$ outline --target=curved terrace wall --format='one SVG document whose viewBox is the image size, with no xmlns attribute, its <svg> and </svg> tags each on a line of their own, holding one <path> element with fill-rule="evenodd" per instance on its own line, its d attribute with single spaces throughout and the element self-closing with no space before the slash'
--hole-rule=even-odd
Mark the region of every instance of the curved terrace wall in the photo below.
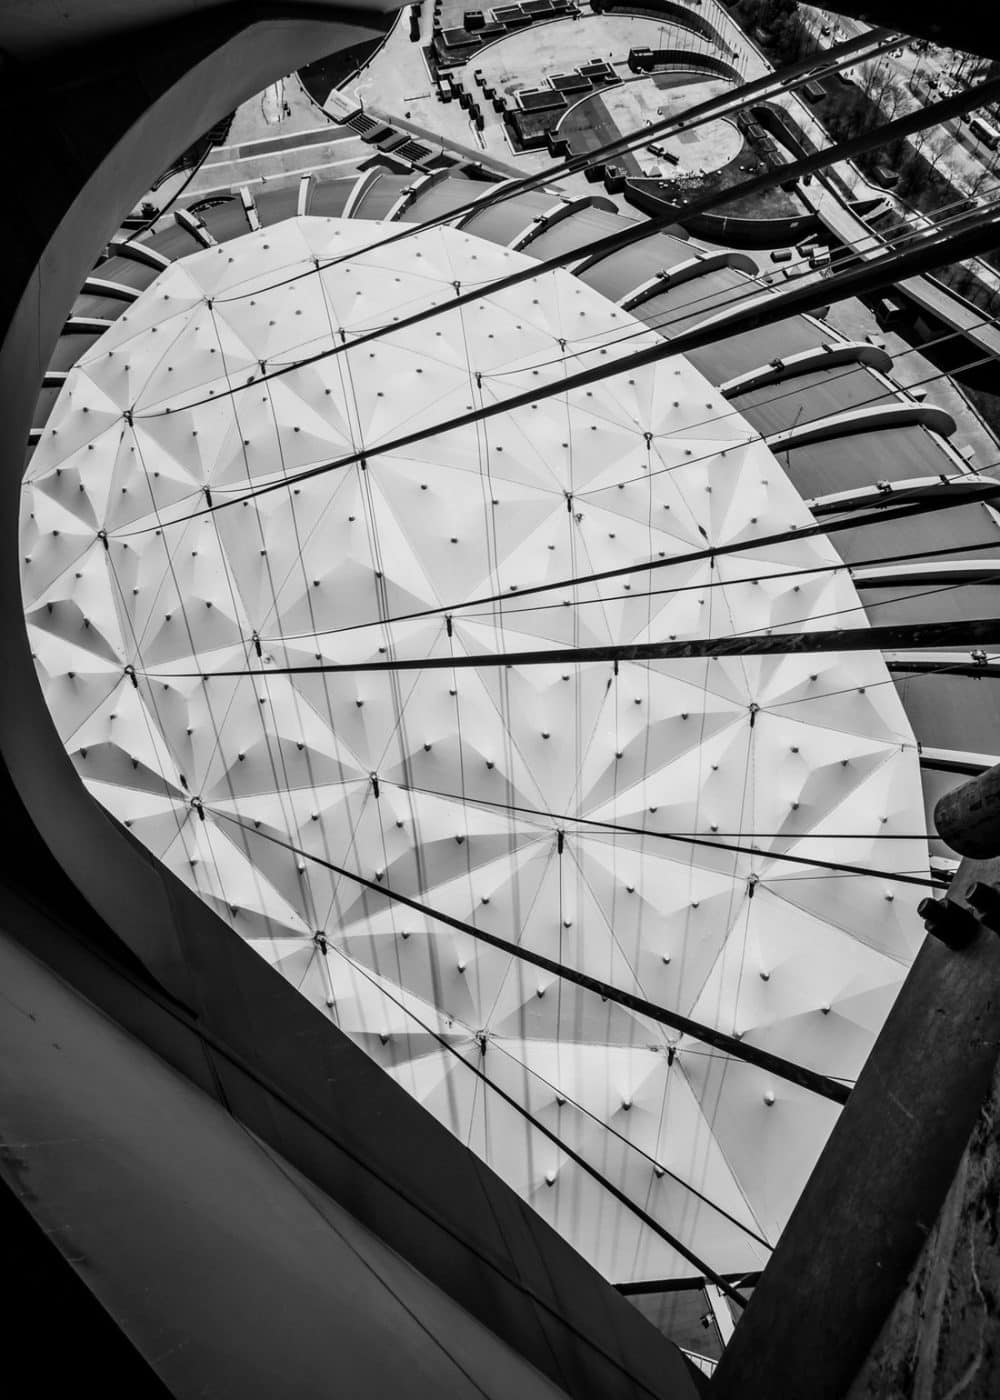
<svg viewBox="0 0 1000 1400">
<path fill-rule="evenodd" d="M 715 243 L 743 248 L 766 248 L 792 245 L 820 228 L 818 216 L 811 211 L 795 216 L 758 219 L 713 213 L 685 215 L 678 214 L 677 221 L 687 232 Z M 650 216 L 661 216 L 675 205 L 659 193 L 659 181 L 630 179 L 624 183 L 623 196 L 631 206 Z"/>
<path fill-rule="evenodd" d="M 711 23 L 702 16 L 694 13 L 687 7 L 669 0 L 652 0 L 646 4 L 618 3 L 613 0 L 593 0 L 591 7 L 594 13 L 616 12 L 657 19 L 665 19 L 706 39 L 728 52 L 729 48 Z"/>
</svg>

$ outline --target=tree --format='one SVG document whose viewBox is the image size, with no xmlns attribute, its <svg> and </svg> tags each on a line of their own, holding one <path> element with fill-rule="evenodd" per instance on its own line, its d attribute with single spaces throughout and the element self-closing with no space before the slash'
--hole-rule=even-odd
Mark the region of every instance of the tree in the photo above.
<svg viewBox="0 0 1000 1400">
<path fill-rule="evenodd" d="M 933 129 L 929 134 L 921 153 L 924 160 L 929 168 L 929 172 L 933 174 L 949 152 L 951 148 L 951 140 L 946 134 Z"/>
<path fill-rule="evenodd" d="M 965 192 L 970 199 L 975 199 L 989 186 L 996 181 L 996 157 L 989 166 L 980 168 L 977 173 L 965 182 Z"/>
<path fill-rule="evenodd" d="M 903 88 L 891 65 L 883 60 L 861 64 L 857 77 L 858 86 L 866 98 L 890 121 L 896 116 L 903 99 Z"/>
</svg>

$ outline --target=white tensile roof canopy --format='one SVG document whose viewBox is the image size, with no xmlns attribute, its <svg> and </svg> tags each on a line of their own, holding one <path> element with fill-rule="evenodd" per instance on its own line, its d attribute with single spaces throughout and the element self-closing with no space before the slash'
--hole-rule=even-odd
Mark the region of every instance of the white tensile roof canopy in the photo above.
<svg viewBox="0 0 1000 1400">
<path fill-rule="evenodd" d="M 444 227 L 380 248 L 400 227 L 303 217 L 184 259 L 165 271 L 73 369 L 27 472 L 22 540 L 25 612 L 42 684 L 61 736 L 91 792 L 302 992 L 616 1282 L 690 1275 L 697 1270 L 558 1146 L 567 1145 L 712 1268 L 735 1273 L 762 1267 L 837 1116 L 835 1104 L 393 901 L 383 887 L 831 1077 L 855 1078 L 920 941 L 910 890 L 878 875 L 926 866 L 916 743 L 878 653 L 395 671 L 279 674 L 280 668 L 866 624 L 847 571 L 805 574 L 839 560 L 823 537 L 755 550 L 754 538 L 812 520 L 785 472 L 754 432 L 690 364 L 676 356 L 388 453 L 379 444 L 659 341 L 654 334 L 564 271 L 491 295 L 488 280 L 527 264 L 523 256 Z M 734 541 L 747 539 L 740 554 L 519 598 L 526 588 Z M 482 283 L 483 301 L 397 332 L 393 320 L 453 294 Z M 850 876 L 775 860 L 777 851 L 865 866 L 872 876 Z M 365 459 L 247 499 L 253 489 L 362 451 Z M 726 837 L 760 853 L 690 845 L 662 833 Z M 342 351 L 261 383 L 267 372 L 335 346 Z M 310 856 L 375 881 L 373 892 Z M 381 326 L 387 334 L 351 349 L 357 334 Z"/>
</svg>

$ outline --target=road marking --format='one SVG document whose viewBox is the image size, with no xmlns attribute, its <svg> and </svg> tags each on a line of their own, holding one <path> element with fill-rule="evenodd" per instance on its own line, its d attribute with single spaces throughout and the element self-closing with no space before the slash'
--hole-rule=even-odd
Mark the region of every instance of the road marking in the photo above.
<svg viewBox="0 0 1000 1400">
<path fill-rule="evenodd" d="M 277 182 L 287 179 L 290 188 L 304 176 L 310 174 L 340 166 L 357 166 L 358 158 L 350 157 L 345 159 L 297 169 L 292 171 L 279 171 L 270 176 L 266 175 L 249 177 L 221 186 L 192 190 L 195 202 L 215 196 L 238 194 L 239 185 L 284 188 Z"/>
<path fill-rule="evenodd" d="M 329 126 L 319 126 L 302 131 L 289 133 L 285 139 L 290 141 L 296 138 L 314 137 L 319 132 L 329 131 L 331 140 L 344 139 L 355 134 L 345 130 L 339 123 Z M 251 140 L 241 141 L 218 147 L 219 150 L 234 150 L 246 147 L 264 144 L 272 145 L 278 138 L 272 135 Z"/>
<path fill-rule="evenodd" d="M 321 149 L 326 145 L 342 144 L 346 140 L 353 140 L 362 145 L 360 138 L 352 133 L 350 137 L 335 138 L 329 142 L 315 143 L 283 148 L 277 151 L 270 151 L 263 153 L 254 153 L 240 157 L 231 157 L 205 162 L 200 169 L 206 170 L 229 165 L 237 165 L 249 161 L 260 161 L 265 160 L 272 156 L 279 157 L 295 154 L 299 152 Z"/>
</svg>

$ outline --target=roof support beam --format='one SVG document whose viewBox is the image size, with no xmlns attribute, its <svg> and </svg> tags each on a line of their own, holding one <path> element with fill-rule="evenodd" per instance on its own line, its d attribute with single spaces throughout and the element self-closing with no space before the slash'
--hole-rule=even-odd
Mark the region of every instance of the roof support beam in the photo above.
<svg viewBox="0 0 1000 1400">
<path fill-rule="evenodd" d="M 800 632 L 746 634 L 661 642 L 553 648 L 524 651 L 415 658 L 388 658 L 376 661 L 269 667 L 266 675 L 326 674 L 444 669 L 632 662 L 752 655 L 780 655 L 875 651 L 903 648 L 987 646 L 1000 644 L 1000 618 L 960 619 L 943 622 L 816 630 Z M 209 679 L 258 674 L 245 669 L 208 672 L 146 672 L 158 676 L 198 676 Z"/>
<path fill-rule="evenodd" d="M 734 1036 L 705 1025 L 556 961 L 517 943 L 512 943 L 463 920 L 458 919 L 353 871 L 299 848 L 275 835 L 251 826 L 232 813 L 216 810 L 213 817 L 241 828 L 249 835 L 258 837 L 345 878 L 392 902 L 412 909 L 424 917 L 464 933 L 477 941 L 496 948 L 523 962 L 530 964 L 661 1024 L 667 1025 L 731 1056 L 764 1069 L 776 1076 L 841 1104 L 847 1101 L 850 1091 L 846 1085 L 819 1072 L 793 1063 Z"/>
<path fill-rule="evenodd" d="M 870 509 L 874 503 L 895 497 L 911 500 L 930 500 L 936 497 L 950 497 L 956 500 L 964 497 L 973 500 L 994 484 L 993 479 L 973 473 L 964 473 L 951 476 L 940 475 L 893 481 L 879 481 L 869 487 L 831 494 L 806 501 L 806 505 L 816 517 Z"/>
<path fill-rule="evenodd" d="M 349 193 L 341 215 L 344 219 L 354 217 L 357 209 L 363 197 L 373 186 L 383 172 L 376 168 L 372 168 L 358 175 Z"/>
<path fill-rule="evenodd" d="M 244 184 L 239 189 L 239 195 L 247 222 L 251 231 L 255 232 L 260 230 L 261 225 L 255 202 L 248 186 Z"/>
<path fill-rule="evenodd" d="M 199 217 L 187 209 L 180 209 L 174 212 L 174 219 L 177 224 L 188 232 L 204 248 L 215 246 L 216 240 Z"/>
<path fill-rule="evenodd" d="M 977 680 L 1000 678 L 1000 654 L 982 651 L 960 654 L 954 660 L 947 653 L 899 651 L 887 654 L 885 658 L 887 667 L 891 674 L 932 674 L 936 673 L 973 678 Z"/>
<path fill-rule="evenodd" d="M 704 1286 L 705 1278 L 698 1276 L 693 1277 L 646 1280 L 615 1284 L 616 1289 L 624 1296 L 644 1296 L 692 1290 Z M 748 1273 L 728 1273 L 723 1276 L 730 1282 L 738 1286 L 750 1287 L 755 1285 L 761 1276 L 760 1271 L 752 1271 Z"/>
<path fill-rule="evenodd" d="M 142 263 L 160 272 L 171 265 L 171 260 L 148 245 L 140 241 L 119 237 L 111 240 L 109 246 L 115 254 L 128 258 L 133 261 Z"/>
<path fill-rule="evenodd" d="M 584 387 L 728 337 L 770 325 L 844 297 L 855 296 L 912 275 L 994 247 L 1000 228 L 1000 213 L 988 219 L 970 216 L 953 232 L 932 231 L 901 252 L 890 251 L 873 258 L 861 267 L 838 273 L 805 287 L 791 288 L 778 294 L 767 292 L 707 318 L 690 329 L 631 354 L 610 357 L 590 368 L 554 378 L 541 385 L 379 444 L 379 452 L 385 455 L 454 430 L 483 422 L 525 406 Z M 368 449 L 316 465 L 212 507 L 222 509 L 361 461 Z M 356 350 L 384 332 L 375 331 L 274 370 L 254 381 L 255 387 L 347 350 Z M 436 306 L 398 323 L 392 328 L 397 332 L 440 312 Z M 469 297 L 468 293 L 444 304 L 448 310 L 456 310 Z M 201 400 L 190 400 L 184 407 L 195 407 Z M 479 287 L 471 299 L 483 296 Z M 359 190 L 356 185 L 349 206 Z"/>
<path fill-rule="evenodd" d="M 514 251 L 521 251 L 542 234 L 557 224 L 577 213 L 590 208 L 595 208 L 617 214 L 617 207 L 612 201 L 602 196 L 590 195 L 582 195 L 562 200 L 534 218 L 510 240 L 507 246 Z"/>
<path fill-rule="evenodd" d="M 956 425 L 950 414 L 934 406 L 906 400 L 860 406 L 808 421 L 786 430 L 774 433 L 766 438 L 766 444 L 773 453 L 784 452 L 816 443 L 860 433 L 918 425 L 946 437 L 954 433 Z"/>
<path fill-rule="evenodd" d="M 67 320 L 63 329 L 63 334 L 76 334 L 101 335 L 115 323 L 112 319 L 98 317 L 71 315 Z"/>
<path fill-rule="evenodd" d="M 866 342 L 850 341 L 834 342 L 782 357 L 726 381 L 718 387 L 724 398 L 731 399 L 758 389 L 840 365 L 857 364 L 886 373 L 892 369 L 893 359 L 885 350 Z"/>
<path fill-rule="evenodd" d="M 969 585 L 1000 583 L 1000 559 L 992 558 L 978 561 L 942 560 L 925 562 L 920 560 L 905 564 L 852 568 L 851 573 L 856 587 L 868 590 L 943 583 Z"/>
<path fill-rule="evenodd" d="M 723 268 L 733 268 L 753 278 L 759 271 L 757 263 L 746 254 L 733 251 L 718 251 L 695 255 L 667 268 L 663 268 L 652 277 L 623 295 L 616 303 L 624 310 L 630 310 L 668 290 Z"/>
<path fill-rule="evenodd" d="M 86 278 L 82 289 L 84 293 L 127 302 L 134 302 L 141 293 L 134 287 L 98 277 L 92 274 Z"/>
<path fill-rule="evenodd" d="M 1000 763 L 1000 756 L 933 747 L 922 745 L 920 751 L 920 766 L 925 769 L 971 776 L 977 776 Z"/>
<path fill-rule="evenodd" d="M 403 189 L 399 197 L 384 216 L 384 222 L 392 222 L 401 220 L 403 215 L 419 197 L 448 176 L 449 170 L 445 168 L 428 172 L 418 176 L 414 181 Z"/>
<path fill-rule="evenodd" d="M 729 189 L 682 206 L 685 215 L 704 211 L 739 194 L 744 196 L 814 171 L 892 139 L 1000 97 L 1000 78 L 854 138 Z M 740 324 L 725 327 L 726 311 L 705 321 L 671 341 L 671 352 L 681 353 L 720 338 L 826 304 L 830 292 L 838 292 L 848 275 L 841 272 L 803 288 L 790 289 L 752 301 L 750 321 L 746 321 L 746 301 L 741 303 L 744 319 Z M 590 245 L 587 260 L 572 268 L 577 275 L 599 260 L 673 226 L 682 210 L 680 204 L 666 214 L 630 226 Z M 948 251 L 939 257 L 907 264 L 905 271 L 898 264 L 899 255 L 888 253 L 868 262 L 864 281 L 867 288 L 950 260 Z M 489 289 L 493 294 L 574 262 L 585 249 L 577 247 L 522 269 L 492 283 Z M 442 313 L 440 306 L 422 310 L 387 327 L 352 339 L 349 347 L 355 349 L 391 331 L 397 333 Z M 486 199 L 464 211 L 460 207 L 453 216 L 416 226 L 387 240 L 386 246 L 423 228 L 453 221 L 458 228 L 490 206 Z M 346 346 L 335 346 L 259 377 L 257 384 L 295 371 L 305 365 L 342 353 Z M 483 297 L 482 286 L 449 300 L 444 309 L 454 311 Z M 990 233 L 973 240 L 975 252 L 993 243 Z M 589 373 L 599 377 L 618 371 L 607 366 Z M 502 404 L 477 415 L 484 418 L 505 410 Z M 347 202 L 353 210 L 359 190 L 356 186 Z M 549 388 L 552 393 L 574 386 L 567 383 Z M 508 180 L 494 187 L 498 190 L 521 181 Z M 631 362 L 619 361 L 617 370 L 631 368 Z M 853 284 L 842 296 L 856 294 Z M 927 238 L 913 254 L 925 250 Z M 533 398 L 545 397 L 545 391 L 538 390 Z M 425 437 L 445 428 L 424 431 Z M 891 271 L 882 272 L 888 262 Z M 768 301 L 772 315 L 766 315 Z"/>
</svg>

